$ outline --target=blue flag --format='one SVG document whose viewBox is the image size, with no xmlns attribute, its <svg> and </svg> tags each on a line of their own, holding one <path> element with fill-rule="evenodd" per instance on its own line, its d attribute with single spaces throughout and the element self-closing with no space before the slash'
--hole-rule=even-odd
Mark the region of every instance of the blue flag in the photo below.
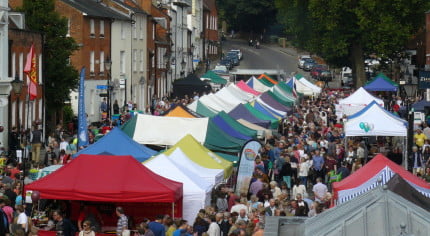
<svg viewBox="0 0 430 236">
<path fill-rule="evenodd" d="M 78 144 L 77 148 L 79 151 L 81 147 L 89 145 L 89 140 L 88 135 L 86 118 L 85 105 L 85 85 L 84 87 L 85 79 L 85 68 L 84 66 L 81 70 L 80 75 L 79 95 L 78 104 Z"/>
</svg>

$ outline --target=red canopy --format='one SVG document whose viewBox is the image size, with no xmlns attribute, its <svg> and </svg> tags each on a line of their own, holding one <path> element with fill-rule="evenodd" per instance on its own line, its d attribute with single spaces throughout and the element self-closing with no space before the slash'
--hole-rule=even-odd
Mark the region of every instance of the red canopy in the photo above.
<svg viewBox="0 0 430 236">
<path fill-rule="evenodd" d="M 90 155 L 82 154 L 66 165 L 62 167 L 53 173 L 30 184 L 25 186 L 27 190 L 35 190 L 40 192 L 40 198 L 45 199 L 75 200 L 88 201 L 119 202 L 146 202 L 171 203 L 182 201 L 183 187 L 182 183 L 169 180 L 154 173 L 140 163 L 131 156 Z"/>
<path fill-rule="evenodd" d="M 406 170 L 401 166 L 393 162 L 381 154 L 379 154 L 361 168 L 343 180 L 342 181 L 333 183 L 334 196 L 338 201 L 338 203 L 342 203 L 362 194 L 375 187 L 382 184 L 386 184 L 395 174 L 397 174 L 407 181 L 410 185 L 426 196 L 430 198 L 430 184 L 419 178 Z"/>
</svg>

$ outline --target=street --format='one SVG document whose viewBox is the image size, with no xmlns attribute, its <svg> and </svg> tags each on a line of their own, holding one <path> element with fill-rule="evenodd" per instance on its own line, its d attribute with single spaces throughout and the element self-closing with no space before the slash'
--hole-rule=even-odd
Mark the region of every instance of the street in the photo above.
<svg viewBox="0 0 430 236">
<path fill-rule="evenodd" d="M 240 65 L 235 67 L 233 70 L 238 69 L 271 69 L 275 70 L 279 69 L 283 69 L 288 75 L 292 73 L 300 73 L 313 83 L 317 82 L 310 77 L 310 73 L 302 70 L 297 67 L 297 58 L 298 54 L 296 50 L 292 48 L 283 48 L 275 44 L 262 44 L 258 50 L 257 48 L 248 46 L 248 42 L 244 41 L 244 40 L 227 38 L 227 40 L 223 42 L 223 50 L 224 54 L 232 49 L 240 49 L 243 54 L 243 59 L 240 63 Z M 340 82 L 339 77 L 337 74 L 333 81 L 327 85 L 331 88 L 340 88 Z"/>
</svg>

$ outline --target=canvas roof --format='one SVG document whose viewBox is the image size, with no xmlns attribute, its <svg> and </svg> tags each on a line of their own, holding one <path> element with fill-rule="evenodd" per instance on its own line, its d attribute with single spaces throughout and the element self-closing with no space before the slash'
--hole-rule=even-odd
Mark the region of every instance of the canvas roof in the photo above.
<svg viewBox="0 0 430 236">
<path fill-rule="evenodd" d="M 230 84 L 230 85 L 226 87 L 227 90 L 237 98 L 243 102 L 247 102 L 253 100 L 255 96 L 246 92 L 242 90 L 234 84 Z"/>
<path fill-rule="evenodd" d="M 243 119 L 249 121 L 249 122 L 260 126 L 265 128 L 269 128 L 271 125 L 271 121 L 269 120 L 265 120 L 258 118 L 249 111 L 243 104 L 239 104 L 237 107 L 230 112 L 228 114 L 232 117 L 237 120 L 239 119 Z"/>
<path fill-rule="evenodd" d="M 212 152 L 199 143 L 192 135 L 187 135 L 184 137 L 173 146 L 164 152 L 165 155 L 170 155 L 176 148 L 180 148 L 184 154 L 188 157 L 194 162 L 206 168 L 215 169 L 224 169 L 224 177 L 227 178 L 231 175 L 232 171 L 232 163 L 229 162 L 223 159 Z"/>
<path fill-rule="evenodd" d="M 399 175 L 418 191 L 428 197 L 430 197 L 430 184 L 419 178 L 406 170 L 402 167 L 393 162 L 381 154 L 377 154 L 374 158 L 361 168 L 356 171 L 342 181 L 333 183 L 333 191 L 338 202 L 341 203 L 348 201 L 382 184 L 386 184 L 395 174 Z"/>
<path fill-rule="evenodd" d="M 259 91 L 257 92 L 263 93 L 271 88 L 268 86 L 264 84 L 259 80 L 253 76 L 245 83 L 254 90 Z"/>
<path fill-rule="evenodd" d="M 314 93 L 318 94 L 321 93 L 322 89 L 316 85 L 312 83 L 304 77 L 303 76 L 298 80 L 301 82 L 305 85 L 310 88 L 314 91 Z"/>
<path fill-rule="evenodd" d="M 384 106 L 384 102 L 380 99 L 375 97 L 369 93 L 362 87 L 361 87 L 352 94 L 346 98 L 340 100 L 339 103 L 339 107 L 340 111 L 349 116 L 359 111 L 365 107 L 373 101 L 374 101 L 383 107 Z"/>
<path fill-rule="evenodd" d="M 270 110 L 264 106 L 259 103 L 255 101 L 250 103 L 255 109 L 273 118 L 278 119 L 282 119 L 282 117 L 281 116 L 274 113 Z"/>
<path fill-rule="evenodd" d="M 82 154 L 66 165 L 49 175 L 25 186 L 26 190 L 39 191 L 42 199 L 74 200 L 87 201 L 116 202 L 167 202 L 172 203 L 182 199 L 183 190 L 182 183 L 173 181 L 160 176 L 154 173 L 130 156 L 90 155 Z"/>
<path fill-rule="evenodd" d="M 76 153 L 73 157 L 76 157 L 82 154 L 89 154 L 96 155 L 104 153 L 108 153 L 111 155 L 116 155 L 120 156 L 125 155 L 130 155 L 134 157 L 137 161 L 141 162 L 149 158 L 157 153 L 157 152 L 147 147 L 136 142 L 128 136 L 119 128 L 114 128 L 95 143 Z"/>
<path fill-rule="evenodd" d="M 228 81 L 218 75 L 214 72 L 210 70 L 208 70 L 205 74 L 201 76 L 202 81 L 203 80 L 207 80 L 212 83 L 219 84 L 223 84 L 223 85 L 227 84 Z"/>
<path fill-rule="evenodd" d="M 304 94 L 306 96 L 312 96 L 316 94 L 316 91 L 315 91 L 299 80 L 294 77 L 292 78 L 285 83 L 290 87 L 293 88 L 294 84 L 296 87 L 297 92 Z"/>
<path fill-rule="evenodd" d="M 415 111 L 425 111 L 425 107 L 430 107 L 430 101 L 426 101 L 425 99 L 420 101 L 419 101 L 413 104 L 412 107 L 413 107 Z"/>
<path fill-rule="evenodd" d="M 360 111 L 348 117 L 348 118 L 344 125 L 345 133 L 346 136 L 407 136 L 407 129 L 408 123 L 404 120 L 397 117 L 392 114 L 379 105 L 374 101 L 373 101 Z M 367 131 L 360 126 L 363 124 L 367 124 L 373 128 Z"/>
<path fill-rule="evenodd" d="M 193 118 L 199 118 L 203 117 L 199 115 L 186 107 L 182 105 L 177 105 L 167 111 L 166 112 L 164 115 L 165 116 L 170 117 L 174 117 Z"/>
<path fill-rule="evenodd" d="M 231 125 L 220 116 L 218 115 L 217 115 L 212 118 L 211 118 L 214 123 L 224 131 L 224 132 L 233 137 L 244 140 L 248 140 L 252 139 L 252 137 L 244 135 L 238 131 Z"/>
<path fill-rule="evenodd" d="M 279 120 L 262 112 L 257 109 L 255 109 L 252 105 L 248 103 L 249 104 L 244 104 L 245 108 L 250 112 L 256 117 L 263 120 L 268 120 L 271 122 L 271 126 L 269 126 L 273 129 L 277 129 L 279 125 Z"/>
<path fill-rule="evenodd" d="M 273 85 L 279 84 L 278 83 L 278 81 L 274 79 L 265 73 L 261 74 L 258 78 L 258 79 L 265 80 L 269 82 Z"/>
<path fill-rule="evenodd" d="M 240 80 L 242 81 L 240 81 L 235 85 L 243 91 L 253 95 L 256 96 L 260 95 L 262 93 L 255 90 L 251 87 L 247 85 L 244 81 Z"/>
<path fill-rule="evenodd" d="M 180 147 L 179 147 L 172 151 L 167 157 L 182 169 L 193 172 L 194 173 L 201 178 L 210 183 L 214 186 L 220 183 L 224 180 L 224 169 L 213 169 L 202 166 L 195 162 L 191 159 L 182 151 Z"/>
<path fill-rule="evenodd" d="M 205 141 L 208 128 L 209 118 L 193 118 L 171 117 L 157 116 L 138 114 L 121 127 L 121 128 L 127 135 L 133 138 L 133 140 L 141 144 L 162 145 L 174 145 L 187 134 L 193 135 L 198 141 L 202 143 Z"/>
<path fill-rule="evenodd" d="M 379 73 L 377 76 L 370 81 L 365 84 L 364 87 L 366 90 L 371 91 L 397 91 L 398 87 L 398 84 L 393 81 L 384 74 L 383 73 Z"/>
<path fill-rule="evenodd" d="M 246 140 L 237 138 L 232 136 L 231 136 L 226 132 L 219 126 L 211 120 L 210 120 L 208 124 L 208 128 L 206 138 L 204 144 L 204 146 L 213 151 L 222 151 L 227 152 L 236 153 L 240 152 L 247 139 Z"/>
<path fill-rule="evenodd" d="M 226 113 L 222 111 L 216 115 L 220 117 L 225 121 L 233 128 L 243 134 L 247 136 L 255 138 L 257 135 L 257 131 L 253 129 L 251 129 L 243 125 L 233 118 Z"/>
<path fill-rule="evenodd" d="M 183 183 L 183 204 L 182 202 L 183 210 L 182 215 L 184 219 L 190 222 L 194 222 L 196 212 L 210 204 L 210 195 L 212 184 L 201 178 L 193 172 L 183 168 L 180 168 L 177 164 L 173 162 L 164 154 L 160 154 L 144 162 L 144 165 L 149 169 L 155 173 L 165 178 L 178 182 Z"/>
<path fill-rule="evenodd" d="M 271 130 L 260 126 L 252 123 L 246 120 L 242 119 L 238 119 L 237 121 L 241 124 L 251 129 L 259 131 L 259 132 L 263 132 L 266 138 L 272 136 L 272 132 Z"/>
<path fill-rule="evenodd" d="M 188 104 L 188 108 L 203 116 L 208 117 L 212 117 L 216 115 L 217 113 L 218 112 L 208 107 L 207 107 L 200 99 L 195 101 L 189 105 Z"/>
</svg>

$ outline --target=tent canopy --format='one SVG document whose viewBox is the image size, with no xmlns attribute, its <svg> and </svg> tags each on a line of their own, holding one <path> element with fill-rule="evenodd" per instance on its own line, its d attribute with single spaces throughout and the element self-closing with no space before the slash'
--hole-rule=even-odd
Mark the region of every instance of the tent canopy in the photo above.
<svg viewBox="0 0 430 236">
<path fill-rule="evenodd" d="M 181 168 L 175 163 L 171 161 L 168 157 L 163 154 L 157 156 L 150 159 L 144 163 L 146 167 L 155 173 L 165 178 L 175 181 L 183 183 L 183 211 L 182 215 L 184 219 L 190 222 L 194 222 L 196 212 L 210 204 L 210 195 L 212 184 L 206 181 L 187 169 Z"/>
<path fill-rule="evenodd" d="M 405 180 L 400 176 L 400 175 L 396 174 L 388 181 L 387 185 L 388 189 L 419 206 L 424 209 L 430 212 L 430 199 L 419 192 L 414 188 Z"/>
<path fill-rule="evenodd" d="M 165 155 L 170 155 L 176 148 L 180 148 L 185 155 L 194 162 L 206 168 L 215 169 L 224 169 L 224 178 L 228 178 L 232 173 L 232 163 L 225 160 L 215 154 L 200 144 L 192 135 L 187 135 L 169 149 L 164 152 Z"/>
<path fill-rule="evenodd" d="M 365 84 L 364 88 L 369 91 L 397 91 L 398 87 L 398 84 L 393 81 L 384 74 L 383 73 L 379 73 L 375 78 Z"/>
<path fill-rule="evenodd" d="M 230 91 L 230 93 L 234 94 L 237 98 L 244 102 L 248 102 L 254 99 L 255 95 L 248 93 L 244 91 L 234 84 L 231 84 L 225 88 Z"/>
<path fill-rule="evenodd" d="M 256 117 L 247 109 L 246 108 L 243 104 L 239 104 L 237 107 L 230 112 L 228 114 L 235 119 L 243 119 L 249 121 L 249 122 L 260 126 L 265 128 L 269 128 L 271 124 L 271 121 L 269 120 L 263 120 Z"/>
<path fill-rule="evenodd" d="M 180 104 L 178 105 L 176 105 L 168 110 L 164 115 L 164 116 L 171 117 L 175 117 L 192 118 L 199 118 L 203 117 L 190 109 Z"/>
<path fill-rule="evenodd" d="M 221 117 L 222 116 L 217 115 L 212 118 L 212 121 L 226 133 L 231 136 L 236 138 L 244 140 L 248 140 L 252 139 L 252 137 L 244 135 L 238 131 Z"/>
<path fill-rule="evenodd" d="M 361 87 L 352 94 L 346 98 L 339 101 L 339 109 L 342 113 L 347 115 L 348 116 L 353 114 L 359 111 L 365 107 L 373 101 L 376 101 L 376 103 L 383 107 L 384 106 L 384 102 L 380 99 L 375 97 L 369 93 L 362 87 Z"/>
<path fill-rule="evenodd" d="M 233 118 L 226 113 L 225 112 L 221 112 L 216 115 L 220 117 L 225 121 L 232 127 L 236 130 L 245 135 L 249 137 L 255 138 L 257 135 L 257 131 L 249 128 L 243 125 Z"/>
<path fill-rule="evenodd" d="M 39 191 L 42 199 L 74 200 L 87 201 L 118 202 L 167 202 L 172 203 L 182 199 L 183 190 L 182 183 L 172 181 L 157 175 L 137 161 L 131 156 L 118 156 L 92 155 L 82 154 L 68 164 L 49 175 L 25 186 L 27 190 Z"/>
<path fill-rule="evenodd" d="M 279 125 L 279 120 L 262 112 L 255 108 L 250 104 L 248 103 L 249 104 L 244 104 L 245 108 L 250 112 L 256 117 L 263 120 L 268 120 L 271 122 L 271 126 L 269 126 L 273 129 L 277 129 Z"/>
<path fill-rule="evenodd" d="M 206 138 L 204 144 L 204 146 L 213 151 L 223 151 L 227 152 L 236 153 L 240 152 L 242 148 L 248 139 L 242 139 L 231 136 L 220 127 L 211 120 L 210 120 L 208 124 L 208 128 Z"/>
<path fill-rule="evenodd" d="M 264 83 L 253 76 L 245 83 L 254 90 L 259 91 L 257 92 L 263 93 L 270 89 L 271 86 L 267 85 L 270 83 L 266 84 L 264 84 Z M 273 87 L 273 84 L 272 85 Z"/>
<path fill-rule="evenodd" d="M 261 93 L 255 90 L 251 87 L 247 85 L 244 81 L 240 80 L 242 81 L 240 81 L 235 85 L 238 87 L 243 91 L 253 95 L 256 96 L 260 95 Z"/>
<path fill-rule="evenodd" d="M 119 128 L 115 128 L 112 130 L 96 142 L 84 149 L 76 153 L 73 157 L 76 157 L 82 154 L 89 154 L 96 155 L 104 153 L 110 153 L 110 155 L 119 155 L 117 156 L 126 155 L 130 155 L 134 157 L 137 161 L 141 162 L 149 158 L 157 153 L 157 152 L 147 147 L 136 142 L 128 136 Z"/>
<path fill-rule="evenodd" d="M 413 104 L 412 107 L 413 107 L 415 111 L 423 111 L 421 112 L 425 111 L 425 107 L 429 107 L 430 109 L 430 102 L 425 100 L 426 99 L 419 101 Z"/>
<path fill-rule="evenodd" d="M 188 108 L 205 117 L 212 117 L 216 115 L 217 113 L 218 112 L 208 107 L 199 99 L 199 100 L 194 101 L 192 104 L 188 105 Z"/>
<path fill-rule="evenodd" d="M 350 116 L 345 124 L 345 135 L 348 136 L 407 136 L 407 121 L 401 119 L 388 112 L 374 101 L 360 111 Z M 366 130 L 364 126 L 368 125 L 370 127 Z"/>
<path fill-rule="evenodd" d="M 258 79 L 264 84 L 270 87 L 272 87 L 277 84 L 278 84 L 278 81 L 277 81 L 266 74 L 264 73 L 260 75 L 257 79 Z"/>
<path fill-rule="evenodd" d="M 202 81 L 194 74 L 189 74 L 188 76 L 182 79 L 176 80 L 173 83 L 173 93 L 174 91 L 173 97 L 183 97 L 186 95 L 191 95 L 195 92 L 199 93 L 200 94 L 204 92 L 208 92 L 211 91 L 211 86 L 206 82 Z"/>
<path fill-rule="evenodd" d="M 209 70 L 200 78 L 203 80 L 207 80 L 212 83 L 216 84 L 220 84 L 224 85 L 227 84 L 227 80 L 226 80 L 218 75 L 214 72 L 210 70 Z"/>
<path fill-rule="evenodd" d="M 173 117 L 157 116 L 138 114 L 121 127 L 124 132 L 134 140 L 140 144 L 163 145 L 173 145 L 179 141 L 186 134 L 192 134 L 198 141 L 202 143 L 205 141 L 209 122 L 209 118 L 189 118 Z"/>
<path fill-rule="evenodd" d="M 381 154 L 377 154 L 372 160 L 342 181 L 333 183 L 333 190 L 338 203 L 342 203 L 360 195 L 381 184 L 385 184 L 396 174 L 400 175 L 404 179 L 413 187 L 418 191 L 428 197 L 430 197 L 430 184 L 417 177 Z M 380 178 L 381 183 L 378 182 Z"/>
<path fill-rule="evenodd" d="M 304 77 L 303 76 L 298 80 L 308 87 L 312 89 L 315 94 L 320 94 L 322 90 L 321 88 L 316 85 L 312 83 Z"/>
</svg>

